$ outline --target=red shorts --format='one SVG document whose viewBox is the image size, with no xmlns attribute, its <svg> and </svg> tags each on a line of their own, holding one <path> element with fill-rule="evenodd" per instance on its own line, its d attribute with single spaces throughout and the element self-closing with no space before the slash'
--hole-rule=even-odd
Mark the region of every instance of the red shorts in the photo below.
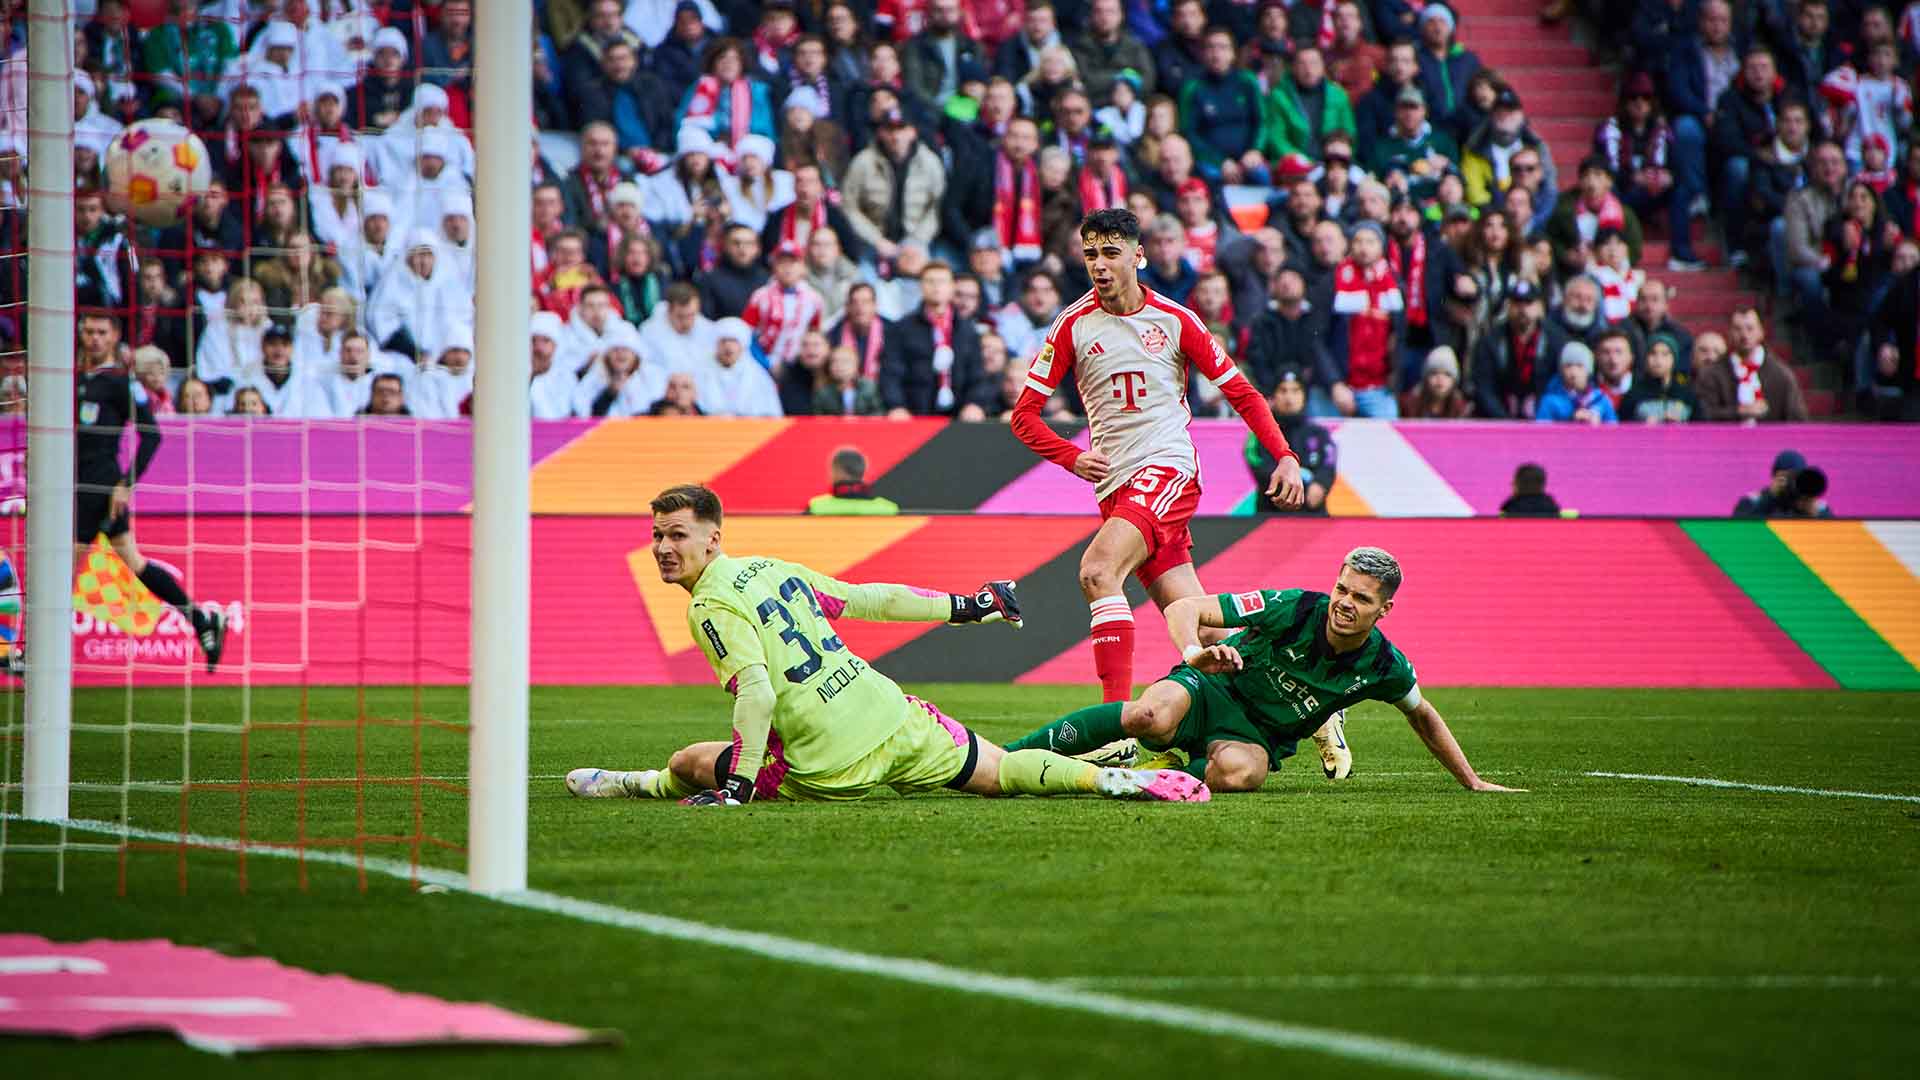
<svg viewBox="0 0 1920 1080">
<path fill-rule="evenodd" d="M 1165 466 L 1146 466 L 1136 471 L 1125 484 L 1100 501 L 1102 521 L 1118 516 L 1134 525 L 1145 539 L 1149 555 L 1134 573 L 1143 585 L 1150 585 L 1169 570 L 1191 562 L 1192 540 L 1188 524 L 1198 508 L 1200 489 L 1197 478 Z"/>
</svg>

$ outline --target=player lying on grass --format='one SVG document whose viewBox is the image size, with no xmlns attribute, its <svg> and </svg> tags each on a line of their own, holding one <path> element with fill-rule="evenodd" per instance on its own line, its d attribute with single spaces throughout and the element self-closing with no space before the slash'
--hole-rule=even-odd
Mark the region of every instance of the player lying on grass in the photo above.
<svg viewBox="0 0 1920 1080">
<path fill-rule="evenodd" d="M 1186 660 L 1135 700 L 1081 709 L 1008 745 L 1010 753 L 1036 747 L 1105 759 L 1112 743 L 1131 738 L 1151 757 L 1177 750 L 1188 755 L 1187 770 L 1217 792 L 1257 791 L 1281 760 L 1294 754 L 1297 742 L 1362 700 L 1386 701 L 1399 708 L 1433 756 L 1468 790 L 1515 791 L 1483 780 L 1474 771 L 1440 715 L 1421 695 L 1413 666 L 1375 625 L 1391 611 L 1403 573 L 1394 557 L 1380 548 L 1360 547 L 1346 555 L 1330 595 L 1302 590 L 1269 590 L 1176 600 L 1165 612 L 1171 636 Z M 1204 646 L 1199 639 L 1201 627 L 1241 628 L 1219 645 Z"/>
<path fill-rule="evenodd" d="M 1040 748 L 1008 753 L 899 687 L 845 647 L 830 622 L 834 618 L 961 623 L 1020 620 L 1011 582 L 989 582 L 973 595 L 954 595 L 896 585 L 843 583 L 796 564 L 766 557 L 729 557 L 721 551 L 722 506 L 712 490 L 691 485 L 669 488 L 652 501 L 652 550 L 662 580 L 689 590 L 688 625 L 720 683 L 733 695 L 733 743 L 711 742 L 683 748 L 663 770 L 574 769 L 565 777 L 568 789 L 578 796 L 676 798 L 693 805 L 737 805 L 776 794 L 799 800 L 855 800 L 882 786 L 904 793 L 946 788 L 987 796 L 1084 794 L 1181 802 L 1204 802 L 1210 797 L 1204 782 L 1184 772 L 1103 768 Z"/>
</svg>

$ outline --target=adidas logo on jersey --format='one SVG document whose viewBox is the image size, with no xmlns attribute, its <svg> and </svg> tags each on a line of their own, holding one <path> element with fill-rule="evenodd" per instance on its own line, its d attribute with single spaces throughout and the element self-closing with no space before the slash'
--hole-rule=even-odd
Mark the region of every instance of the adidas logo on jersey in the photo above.
<svg viewBox="0 0 1920 1080">
<path fill-rule="evenodd" d="M 1090 359 L 1095 356 L 1103 355 L 1105 351 L 1103 345 L 1096 341 L 1086 352 L 1086 357 Z"/>
</svg>

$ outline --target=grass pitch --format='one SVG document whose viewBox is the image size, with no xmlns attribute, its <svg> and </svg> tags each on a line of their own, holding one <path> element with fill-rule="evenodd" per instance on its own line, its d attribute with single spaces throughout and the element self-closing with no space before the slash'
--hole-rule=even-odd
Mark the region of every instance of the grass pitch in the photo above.
<svg viewBox="0 0 1920 1080">
<path fill-rule="evenodd" d="M 531 886 L 562 896 L 854 950 L 1272 1021 L 1394 1039 L 1461 1056 L 1471 1076 L 1502 1062 L 1587 1076 L 1907 1076 L 1920 1046 L 1920 803 L 1698 787 L 1587 776 L 1600 770 L 1920 796 L 1920 695 L 1436 690 L 1431 694 L 1481 772 L 1530 794 L 1472 797 L 1455 786 L 1390 708 L 1365 706 L 1348 721 L 1357 774 L 1339 785 L 1323 781 L 1308 747 L 1259 792 L 1194 807 L 946 796 L 700 811 L 652 802 L 570 800 L 556 777 L 575 765 L 653 766 L 685 741 L 723 736 L 726 712 L 717 690 L 536 690 L 531 783 Z M 112 854 L 69 854 L 62 896 L 50 856 L 7 852 L 0 864 L 0 928 L 63 939 L 165 937 L 625 1034 L 623 1046 L 564 1050 L 432 1049 L 218 1059 L 158 1037 L 0 1042 L 8 1077 L 401 1076 L 833 1076 L 1420 1075 L 1375 1061 L 790 962 L 509 907 L 461 893 L 419 893 L 394 878 L 309 863 L 250 857 L 242 895 L 235 855 L 138 850 L 127 857 L 127 896 L 115 896 L 120 860 Z M 365 835 L 464 837 L 465 797 L 429 784 L 249 791 L 245 831 L 261 839 L 315 841 Z M 243 758 L 237 735 L 197 728 L 183 753 L 179 694 L 141 691 L 132 701 L 133 734 L 77 733 L 75 779 L 111 785 L 119 780 L 238 779 Z M 378 727 L 307 732 L 308 777 L 395 776 L 463 774 L 466 738 L 455 730 Z M 1004 741 L 1091 698 L 1088 688 L 915 687 L 989 737 Z M 298 713 L 293 692 L 194 693 L 197 723 L 284 720 Z M 293 779 L 303 750 L 296 731 L 253 731 L 245 767 L 254 783 Z M 236 836 L 240 794 L 197 791 L 185 809 L 194 833 Z M 124 804 L 137 828 L 179 830 L 181 797 L 136 786 Z M 123 693 L 82 694 L 76 719 L 116 725 L 130 716 Z M 110 787 L 76 793 L 74 816 L 113 820 L 123 797 Z M 312 691 L 310 716 L 355 716 L 350 693 Z M 461 720 L 463 692 L 427 691 L 426 714 Z M 394 691 L 369 700 L 374 715 L 408 715 L 412 695 Z M 458 868 L 459 854 L 426 844 L 425 862 Z M 12 823 L 10 842 L 45 839 L 45 831 Z M 407 858 L 407 844 L 372 844 L 367 854 Z"/>
</svg>

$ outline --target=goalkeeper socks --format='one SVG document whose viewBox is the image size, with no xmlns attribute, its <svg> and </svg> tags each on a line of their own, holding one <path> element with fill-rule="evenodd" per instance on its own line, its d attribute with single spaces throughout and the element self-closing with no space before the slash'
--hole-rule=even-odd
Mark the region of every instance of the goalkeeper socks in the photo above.
<svg viewBox="0 0 1920 1080">
<path fill-rule="evenodd" d="M 1122 702 L 1131 698 L 1134 643 L 1134 622 L 1129 603 L 1123 595 L 1116 594 L 1091 602 L 1090 638 L 1093 648 L 1095 672 L 1101 684 L 1103 702 Z"/>
<path fill-rule="evenodd" d="M 699 788 L 685 783 L 676 776 L 669 767 L 653 771 L 638 791 L 639 797 L 674 800 L 678 800 L 697 793 Z"/>
<path fill-rule="evenodd" d="M 1002 758 L 999 768 L 999 781 L 1002 792 L 1008 795 L 1028 794 L 1040 796 L 1094 793 L 1098 768 L 1091 764 L 1040 749 L 1026 749 L 1008 753 Z"/>
<path fill-rule="evenodd" d="M 139 581 L 161 600 L 190 618 L 197 631 L 201 627 L 202 616 L 175 577 L 155 562 L 149 561 L 137 576 Z"/>
<path fill-rule="evenodd" d="M 1007 745 L 1008 752 L 1041 749 L 1069 757 L 1101 748 L 1107 744 L 1126 737 L 1121 725 L 1122 704 L 1115 702 L 1080 709 Z"/>
</svg>

